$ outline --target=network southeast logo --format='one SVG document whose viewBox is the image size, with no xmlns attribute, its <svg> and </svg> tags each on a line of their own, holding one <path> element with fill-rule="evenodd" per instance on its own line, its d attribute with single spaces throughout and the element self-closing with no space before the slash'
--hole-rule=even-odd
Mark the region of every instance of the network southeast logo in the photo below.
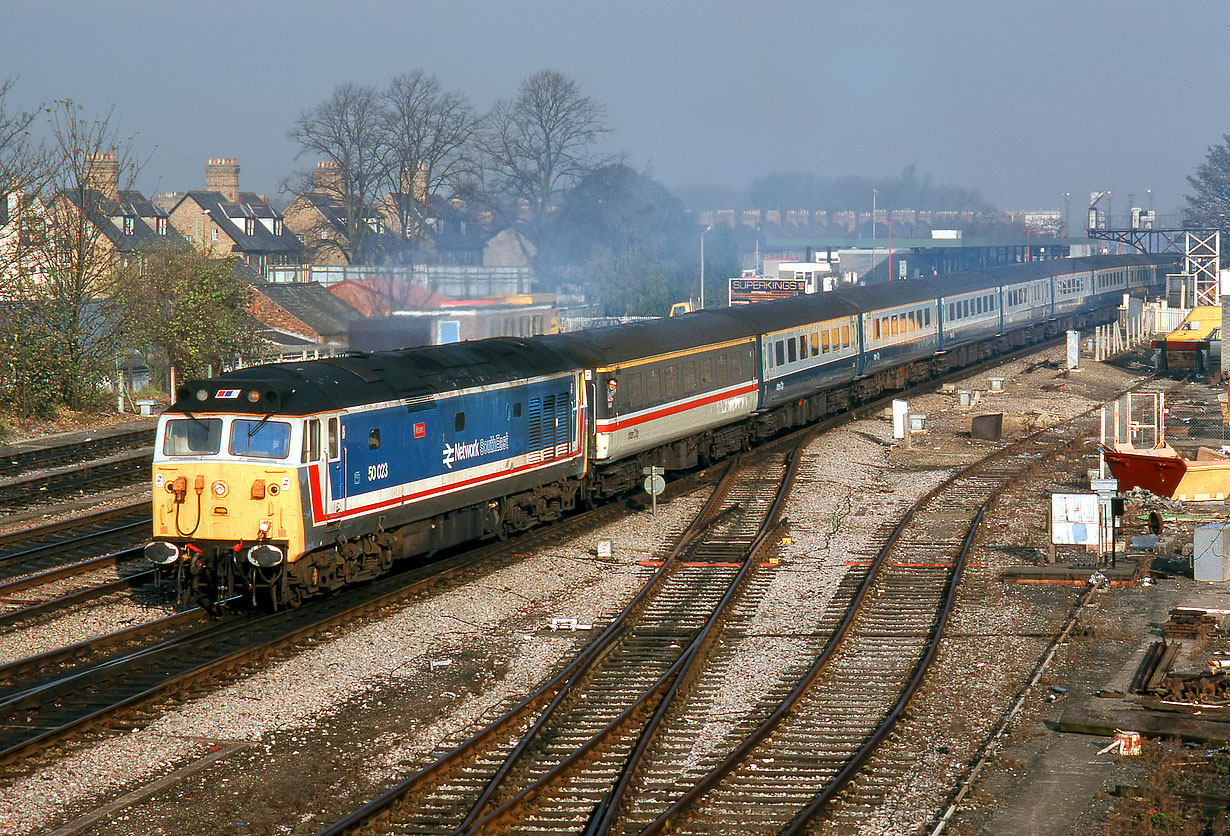
<svg viewBox="0 0 1230 836">
<path fill-rule="evenodd" d="M 452 469 L 454 464 L 476 457 L 509 450 L 509 433 L 491 435 L 486 438 L 455 444 L 444 443 L 442 461 L 447 468 Z"/>
</svg>

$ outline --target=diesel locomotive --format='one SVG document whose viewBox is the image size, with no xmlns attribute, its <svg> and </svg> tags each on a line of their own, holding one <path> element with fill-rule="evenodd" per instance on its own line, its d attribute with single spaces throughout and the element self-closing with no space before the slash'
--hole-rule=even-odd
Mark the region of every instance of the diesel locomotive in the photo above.
<svg viewBox="0 0 1230 836">
<path fill-rule="evenodd" d="M 1161 289 L 1171 259 L 1139 255 L 1052 260 L 830 292 L 672 318 L 527 339 L 499 338 L 245 368 L 180 386 L 174 402 L 159 419 L 153 467 L 153 533 L 145 554 L 177 583 L 181 598 L 217 605 L 298 606 L 305 598 L 388 572 L 395 560 L 423 556 L 466 541 L 502 537 L 557 519 L 582 503 L 595 503 L 634 489 L 648 464 L 682 471 L 746 449 L 757 440 L 1000 352 L 1110 318 L 1125 294 Z"/>
</svg>

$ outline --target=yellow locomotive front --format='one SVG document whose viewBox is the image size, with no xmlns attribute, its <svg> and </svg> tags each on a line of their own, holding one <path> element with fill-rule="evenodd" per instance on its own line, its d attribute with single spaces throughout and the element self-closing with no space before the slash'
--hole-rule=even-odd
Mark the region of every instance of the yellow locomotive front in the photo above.
<svg viewBox="0 0 1230 836">
<path fill-rule="evenodd" d="M 303 513 L 295 441 L 302 428 L 295 422 L 274 415 L 167 413 L 159 420 L 154 457 L 152 503 L 153 539 L 146 547 L 146 555 L 168 575 L 174 573 L 180 598 L 193 598 L 210 605 L 222 605 L 248 595 L 254 604 L 262 592 L 277 602 L 288 560 L 293 560 L 304 551 Z"/>
</svg>

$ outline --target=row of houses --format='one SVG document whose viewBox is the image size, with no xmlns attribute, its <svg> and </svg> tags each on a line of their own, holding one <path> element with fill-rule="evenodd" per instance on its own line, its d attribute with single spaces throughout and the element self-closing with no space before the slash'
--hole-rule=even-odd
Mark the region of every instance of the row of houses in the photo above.
<svg viewBox="0 0 1230 836">
<path fill-rule="evenodd" d="M 0 292 L 12 292 L 16 274 L 35 281 L 48 270 L 48 248 L 30 246 L 35 233 L 52 240 L 61 235 L 70 215 L 91 225 L 99 234 L 92 236 L 104 259 L 132 260 L 160 245 L 192 246 L 215 256 L 232 258 L 238 276 L 253 288 L 252 313 L 260 324 L 267 348 L 264 359 L 308 358 L 358 348 L 366 350 L 494 336 L 544 333 L 557 327 L 551 298 L 533 295 L 533 276 L 524 244 L 510 229 L 499 230 L 465 215 L 464 208 L 445 203 L 414 240 L 414 252 L 397 263 L 356 267 L 345 263 L 347 223 L 333 163 L 317 164 L 313 190 L 298 196 L 281 212 L 263 195 L 240 190 L 240 167 L 236 158 L 212 158 L 205 164 L 205 188 L 163 193 L 151 199 L 137 191 L 120 187 L 120 167 L 114 154 L 91 155 L 83 189 L 53 195 L 46 205 L 35 197 L 13 190 L 0 205 Z M 391 194 L 377 207 L 365 208 L 363 221 L 372 237 L 407 241 L 396 226 L 396 203 L 408 196 Z"/>
</svg>

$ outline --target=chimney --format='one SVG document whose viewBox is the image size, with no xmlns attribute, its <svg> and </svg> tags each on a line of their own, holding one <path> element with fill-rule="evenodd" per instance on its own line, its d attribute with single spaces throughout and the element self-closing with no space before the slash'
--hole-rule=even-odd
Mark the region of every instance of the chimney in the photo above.
<svg viewBox="0 0 1230 836">
<path fill-rule="evenodd" d="M 206 191 L 221 193 L 226 201 L 232 203 L 239 203 L 239 192 L 238 177 L 240 168 L 235 158 L 210 158 L 205 168 L 206 184 Z"/>
<path fill-rule="evenodd" d="M 415 201 L 421 204 L 426 203 L 427 197 L 427 189 L 426 174 L 422 165 L 418 164 L 412 169 L 408 166 L 402 168 L 400 179 L 400 194 L 412 196 Z"/>
<path fill-rule="evenodd" d="M 329 160 L 317 161 L 314 172 L 313 181 L 315 192 L 336 195 L 341 195 L 343 185 L 340 168 L 336 161 Z"/>
<path fill-rule="evenodd" d="M 119 169 L 116 154 L 111 152 L 101 152 L 87 154 L 85 173 L 85 180 L 88 187 L 102 192 L 108 200 L 118 200 L 118 191 Z"/>
</svg>

